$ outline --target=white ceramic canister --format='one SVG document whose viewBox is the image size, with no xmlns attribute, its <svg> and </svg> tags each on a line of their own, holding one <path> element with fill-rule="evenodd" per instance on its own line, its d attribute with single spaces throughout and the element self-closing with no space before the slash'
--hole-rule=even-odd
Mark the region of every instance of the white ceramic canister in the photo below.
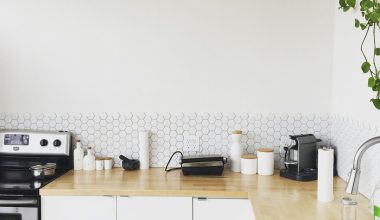
<svg viewBox="0 0 380 220">
<path fill-rule="evenodd" d="M 111 157 L 105 157 L 103 158 L 104 162 L 104 169 L 107 170 L 111 170 L 113 167 L 113 158 Z"/>
<path fill-rule="evenodd" d="M 237 131 L 232 131 L 232 133 L 230 137 L 231 141 L 230 154 L 231 170 L 234 172 L 240 172 L 241 170 L 241 159 L 242 151 L 241 142 L 240 144 L 241 139 L 242 131 L 236 130 Z"/>
<path fill-rule="evenodd" d="M 273 175 L 274 171 L 274 153 L 273 149 L 269 148 L 261 148 L 257 150 L 258 169 L 258 174 L 261 175 Z"/>
<path fill-rule="evenodd" d="M 101 157 L 97 157 L 95 161 L 95 164 L 96 170 L 103 170 L 104 168 L 104 159 Z"/>
<path fill-rule="evenodd" d="M 74 151 L 74 170 L 82 170 L 83 168 L 83 162 L 84 152 L 80 140 L 77 140 L 76 143 L 76 147 Z"/>
<path fill-rule="evenodd" d="M 253 175 L 257 173 L 257 159 L 256 155 L 251 154 L 247 154 L 242 156 L 241 157 L 241 173 L 247 175 Z"/>
<path fill-rule="evenodd" d="M 87 150 L 87 154 L 83 159 L 83 169 L 88 171 L 95 170 L 95 157 L 90 146 L 89 148 L 88 146 Z"/>
</svg>

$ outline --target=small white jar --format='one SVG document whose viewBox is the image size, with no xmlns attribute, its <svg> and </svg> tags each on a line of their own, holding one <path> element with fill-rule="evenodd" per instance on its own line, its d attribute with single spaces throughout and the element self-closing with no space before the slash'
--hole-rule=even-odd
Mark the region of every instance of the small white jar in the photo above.
<svg viewBox="0 0 380 220">
<path fill-rule="evenodd" d="M 261 148 L 257 150 L 258 166 L 258 174 L 261 175 L 273 175 L 274 173 L 274 153 L 273 149 L 269 148 Z"/>
<path fill-rule="evenodd" d="M 257 159 L 256 155 L 250 154 L 245 155 L 241 156 L 241 173 L 247 175 L 253 175 L 257 173 Z"/>
<path fill-rule="evenodd" d="M 103 158 L 96 158 L 95 163 L 96 170 L 103 170 L 104 168 L 104 162 Z"/>
<path fill-rule="evenodd" d="M 113 158 L 111 157 L 106 157 L 102 158 L 104 159 L 104 169 L 107 170 L 111 170 L 113 166 Z"/>
</svg>

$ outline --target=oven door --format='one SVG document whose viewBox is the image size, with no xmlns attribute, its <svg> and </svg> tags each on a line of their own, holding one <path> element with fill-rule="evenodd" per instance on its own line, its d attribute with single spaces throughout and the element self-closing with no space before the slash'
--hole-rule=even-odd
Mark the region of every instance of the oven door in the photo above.
<svg viewBox="0 0 380 220">
<path fill-rule="evenodd" d="M 4 198 L 0 197 L 0 220 L 39 220 L 39 198 L 32 197 L 28 198 Z"/>
</svg>

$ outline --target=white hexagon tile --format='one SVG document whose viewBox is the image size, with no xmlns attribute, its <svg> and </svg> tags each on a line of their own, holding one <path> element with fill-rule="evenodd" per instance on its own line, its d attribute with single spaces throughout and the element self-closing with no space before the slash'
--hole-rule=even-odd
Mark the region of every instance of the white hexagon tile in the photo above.
<svg viewBox="0 0 380 220">
<path fill-rule="evenodd" d="M 337 151 L 338 173 L 345 181 L 348 177 L 348 174 L 353 165 L 354 156 L 358 148 L 367 140 L 376 136 L 380 136 L 380 127 L 375 125 L 371 125 L 347 118 L 334 115 L 336 116 L 332 116 L 332 145 L 336 147 Z M 364 155 L 362 159 L 361 170 L 361 178 L 359 186 L 359 191 L 364 194 L 369 199 L 377 182 L 380 181 L 379 169 L 380 171 L 380 146 L 369 149 Z"/>
<path fill-rule="evenodd" d="M 22 129 L 45 130 L 66 130 L 72 132 L 76 139 L 80 139 L 84 146 L 92 146 L 98 156 L 114 156 L 116 166 L 120 166 L 119 154 L 123 154 L 129 157 L 139 158 L 138 134 L 139 130 L 151 130 L 151 145 L 150 154 L 152 167 L 163 167 L 173 152 L 183 148 L 183 139 L 185 135 L 198 135 L 200 139 L 200 154 L 204 155 L 213 154 L 220 154 L 227 157 L 229 150 L 229 135 L 232 130 L 239 129 L 243 130 L 242 144 L 245 153 L 254 153 L 257 148 L 264 147 L 274 148 L 280 146 L 280 139 L 292 134 L 313 133 L 317 137 L 323 140 L 323 144 L 330 144 L 331 117 L 327 115 L 308 115 L 296 114 L 292 115 L 262 114 L 206 113 L 192 113 L 188 114 L 180 113 L 132 113 L 122 114 L 118 113 L 112 114 L 47 114 L 31 115 L 11 114 L 1 113 L 0 118 L 0 129 Z M 277 149 L 276 162 L 278 168 L 280 157 Z M 172 162 L 174 166 L 178 165 L 178 158 Z"/>
</svg>

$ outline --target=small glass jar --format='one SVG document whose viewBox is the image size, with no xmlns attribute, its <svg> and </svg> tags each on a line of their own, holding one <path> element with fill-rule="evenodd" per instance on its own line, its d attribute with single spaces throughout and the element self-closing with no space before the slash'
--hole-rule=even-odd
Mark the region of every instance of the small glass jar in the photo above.
<svg viewBox="0 0 380 220">
<path fill-rule="evenodd" d="M 343 199 L 342 197 L 342 209 L 341 214 L 342 218 L 340 219 L 345 220 L 356 220 L 356 215 L 357 203 L 355 199 L 353 198 L 348 197 L 344 197 Z"/>
</svg>

